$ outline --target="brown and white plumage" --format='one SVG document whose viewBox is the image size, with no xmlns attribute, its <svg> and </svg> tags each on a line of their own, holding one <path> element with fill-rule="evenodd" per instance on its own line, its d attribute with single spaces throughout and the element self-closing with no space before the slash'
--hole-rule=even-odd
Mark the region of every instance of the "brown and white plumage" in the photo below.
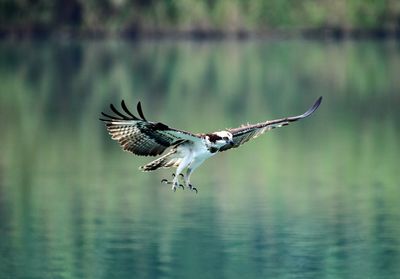
<svg viewBox="0 0 400 279">
<path fill-rule="evenodd" d="M 137 155 L 144 156 L 154 156 L 162 154 L 167 148 L 187 140 L 193 140 L 191 141 L 201 140 L 196 135 L 182 130 L 173 129 L 162 123 L 158 122 L 151 122 L 146 120 L 143 113 L 140 101 L 137 105 L 137 108 L 140 118 L 137 117 L 130 112 L 126 106 L 124 101 L 122 99 L 121 106 L 124 113 L 122 113 L 115 108 L 113 104 L 109 105 L 111 109 L 116 115 L 110 115 L 102 112 L 102 115 L 107 118 L 99 118 L 106 123 L 107 130 L 114 140 L 118 141 L 124 150 L 128 151 Z"/>
<path fill-rule="evenodd" d="M 278 127 L 289 125 L 289 123 L 294 122 L 307 117 L 311 115 L 319 106 L 322 100 L 322 97 L 319 97 L 312 107 L 308 109 L 305 113 L 297 116 L 282 118 L 280 119 L 270 120 L 256 124 L 249 125 L 242 125 L 241 127 L 232 129 L 227 129 L 233 136 L 233 145 L 228 144 L 222 147 L 219 151 L 224 151 L 233 148 L 237 148 L 251 139 L 254 139 L 268 131 Z"/>
<path fill-rule="evenodd" d="M 140 118 L 132 114 L 128 109 L 123 100 L 121 103 L 122 112 L 118 110 L 111 103 L 110 108 L 115 115 L 111 115 L 101 112 L 104 118 L 100 118 L 106 125 L 108 131 L 113 139 L 119 142 L 123 149 L 137 155 L 144 156 L 154 156 L 162 154 L 166 149 L 170 148 L 166 154 L 140 168 L 142 171 L 151 171 L 162 167 L 166 168 L 173 167 L 177 168 L 173 181 L 167 183 L 171 184 L 174 191 L 180 185 L 178 181 L 179 175 L 183 175 L 182 172 L 186 168 L 186 175 L 183 176 L 185 185 L 192 189 L 198 191 L 190 183 L 190 177 L 193 171 L 207 159 L 219 152 L 239 147 L 251 139 L 255 138 L 269 130 L 287 125 L 292 122 L 308 117 L 319 107 L 322 97 L 319 97 L 311 108 L 301 115 L 262 122 L 257 124 L 249 125 L 243 125 L 239 128 L 229 129 L 212 133 L 204 134 L 196 134 L 189 132 L 172 128 L 162 123 L 148 121 L 144 116 L 140 102 L 137 105 L 137 110 Z"/>
</svg>

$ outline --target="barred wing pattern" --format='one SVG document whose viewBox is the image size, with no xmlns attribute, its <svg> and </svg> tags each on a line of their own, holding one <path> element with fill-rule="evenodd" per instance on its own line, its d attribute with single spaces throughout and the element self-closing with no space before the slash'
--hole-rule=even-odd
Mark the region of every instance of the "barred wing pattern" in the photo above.
<svg viewBox="0 0 400 279">
<path fill-rule="evenodd" d="M 137 104 L 137 108 L 140 118 L 137 117 L 130 112 L 126 106 L 124 101 L 122 99 L 121 106 L 123 113 L 116 109 L 112 103 L 109 108 L 113 111 L 114 115 L 110 115 L 102 112 L 102 115 L 106 118 L 100 118 L 101 121 L 105 122 L 107 129 L 113 140 L 118 141 L 124 150 L 131 152 L 137 155 L 146 156 L 154 156 L 162 154 L 168 147 L 187 141 L 197 141 L 202 140 L 197 136 L 188 132 L 171 128 L 164 124 L 159 122 L 151 122 L 146 120 L 143 113 L 140 102 Z"/>
<path fill-rule="evenodd" d="M 219 151 L 224 151 L 232 148 L 236 148 L 250 140 L 255 138 L 272 129 L 279 127 L 285 126 L 292 122 L 305 118 L 311 115 L 319 106 L 322 100 L 322 97 L 319 97 L 312 107 L 310 108 L 304 113 L 300 115 L 296 116 L 272 120 L 252 125 L 245 125 L 241 127 L 227 130 L 233 135 L 233 145 L 228 144 L 222 147 Z"/>
</svg>

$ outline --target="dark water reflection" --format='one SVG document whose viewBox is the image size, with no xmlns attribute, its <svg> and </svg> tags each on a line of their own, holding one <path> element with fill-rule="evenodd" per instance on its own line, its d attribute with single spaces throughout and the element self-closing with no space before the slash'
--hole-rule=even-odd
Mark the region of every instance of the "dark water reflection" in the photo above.
<svg viewBox="0 0 400 279">
<path fill-rule="evenodd" d="M 399 155 L 400 49 L 398 43 L 373 41 L 329 43 L 307 41 L 203 42 L 133 42 L 33 42 L 0 44 L 0 199 L 0 278 L 398 278 L 400 270 L 400 196 L 398 164 Z M 150 160 L 130 156 L 109 139 L 97 117 L 109 102 L 118 102 L 122 97 L 132 106 L 140 99 L 148 119 L 163 120 L 176 127 L 201 132 L 302 112 L 320 95 L 324 96 L 323 104 L 315 116 L 286 128 L 275 130 L 235 151 L 211 159 L 193 175 L 193 181 L 199 189 L 198 196 L 185 190 L 174 193 L 158 182 L 170 172 L 141 173 L 136 168 Z"/>
</svg>

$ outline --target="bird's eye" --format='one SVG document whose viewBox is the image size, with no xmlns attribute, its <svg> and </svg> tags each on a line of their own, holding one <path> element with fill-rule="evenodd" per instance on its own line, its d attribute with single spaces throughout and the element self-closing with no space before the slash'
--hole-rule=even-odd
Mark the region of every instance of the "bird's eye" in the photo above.
<svg viewBox="0 0 400 279">
<path fill-rule="evenodd" d="M 228 137 L 223 137 L 223 140 L 227 141 L 228 139 Z"/>
</svg>

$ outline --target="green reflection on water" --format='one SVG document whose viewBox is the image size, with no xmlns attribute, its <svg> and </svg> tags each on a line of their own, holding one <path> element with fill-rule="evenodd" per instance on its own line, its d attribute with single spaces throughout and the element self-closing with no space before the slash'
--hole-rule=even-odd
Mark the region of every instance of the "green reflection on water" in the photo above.
<svg viewBox="0 0 400 279">
<path fill-rule="evenodd" d="M 400 47 L 394 42 L 355 42 L 327 43 L 308 41 L 196 42 L 128 42 L 56 42 L 0 43 L 0 154 L 0 277 L 9 278 L 262 278 L 395 278 L 400 272 L 400 197 L 398 164 L 399 148 Z M 237 150 L 219 155 L 206 162 L 192 177 L 199 195 L 184 191 L 174 192 L 158 183 L 171 172 L 166 170 L 150 174 L 138 172 L 137 167 L 150 160 L 122 152 L 117 144 L 111 141 L 97 118 L 110 102 L 118 102 L 123 98 L 133 107 L 140 99 L 148 119 L 164 121 L 175 127 L 198 132 L 206 132 L 303 112 L 320 95 L 324 96 L 323 104 L 314 116 L 287 128 L 277 129 Z"/>
</svg>

